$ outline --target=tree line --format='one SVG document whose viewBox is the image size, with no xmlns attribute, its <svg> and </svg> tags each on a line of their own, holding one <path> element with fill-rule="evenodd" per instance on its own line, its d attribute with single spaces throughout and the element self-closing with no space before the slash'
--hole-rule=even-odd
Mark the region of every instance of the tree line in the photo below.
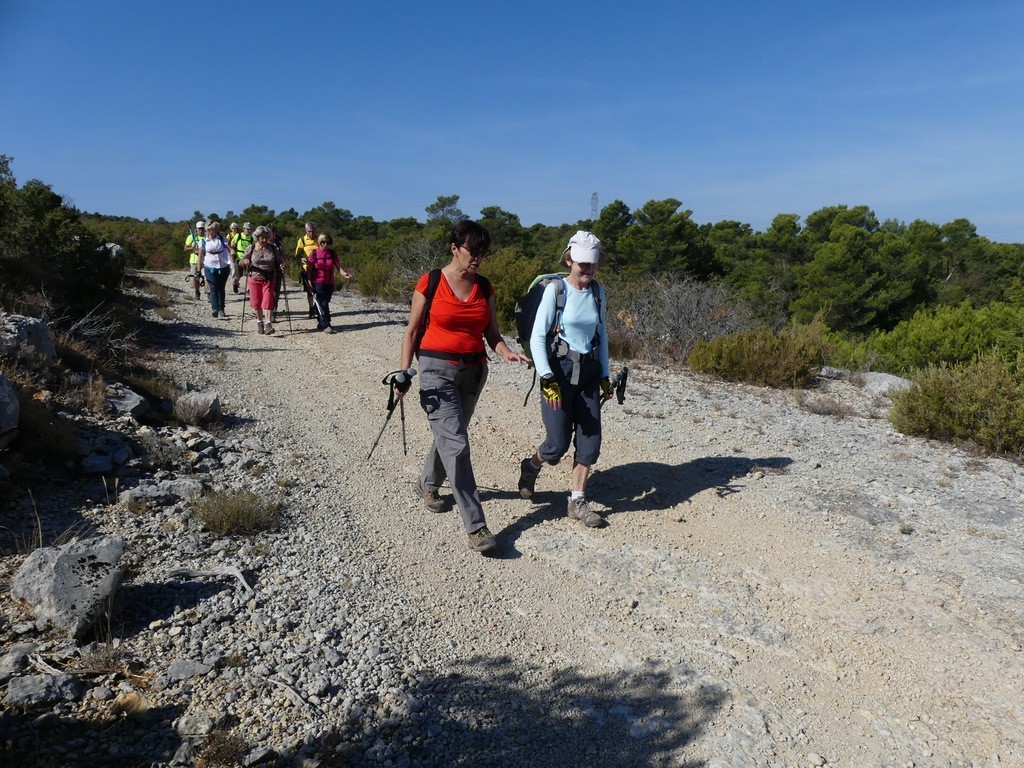
<svg viewBox="0 0 1024 768">
<path fill-rule="evenodd" d="M 634 210 L 618 199 L 602 208 L 597 218 L 558 225 L 523 225 L 517 215 L 498 206 L 484 206 L 476 217 L 492 234 L 492 250 L 483 270 L 499 290 L 499 316 L 510 329 L 514 302 L 536 274 L 553 270 L 567 238 L 578 229 L 592 230 L 603 241 L 606 257 L 600 276 L 617 297 L 610 320 L 615 341 L 633 351 L 641 347 L 650 355 L 684 359 L 693 341 L 742 328 L 764 327 L 775 330 L 821 317 L 838 345 L 840 363 L 899 372 L 932 362 L 965 360 L 988 347 L 998 346 L 1014 353 L 1024 348 L 1024 244 L 995 243 L 979 235 L 969 219 L 944 222 L 879 220 L 868 206 L 831 205 L 805 216 L 781 212 L 763 232 L 736 220 L 699 224 L 678 199 L 652 200 Z M 225 213 L 195 211 L 187 221 L 147 220 L 75 211 L 46 185 L 34 179 L 18 189 L 5 157 L 0 168 L 0 202 L 15 201 L 0 207 L 0 244 L 9 257 L 14 251 L 46 253 L 94 285 L 110 286 L 119 265 L 85 256 L 110 241 L 124 248 L 124 267 L 160 269 L 185 268 L 184 239 L 196 218 L 274 225 L 290 253 L 307 220 L 333 235 L 342 263 L 356 272 L 356 285 L 365 295 L 404 299 L 420 273 L 447 260 L 447 235 L 452 224 L 464 218 L 457 195 L 443 195 L 425 207 L 424 221 L 409 216 L 383 221 L 355 214 L 328 201 L 300 213 L 294 207 L 280 212 L 258 204 Z M 659 343 L 628 338 L 640 326 Z M 945 339 L 939 359 L 927 355 L 936 338 Z M 31 283 L 32 268 L 20 272 Z M 680 316 L 690 325 L 680 331 Z"/>
</svg>

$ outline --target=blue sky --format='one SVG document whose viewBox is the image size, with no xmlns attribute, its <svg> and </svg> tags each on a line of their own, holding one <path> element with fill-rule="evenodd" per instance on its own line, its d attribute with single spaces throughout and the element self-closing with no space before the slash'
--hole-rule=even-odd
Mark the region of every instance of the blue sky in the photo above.
<svg viewBox="0 0 1024 768">
<path fill-rule="evenodd" d="M 423 214 L 438 195 L 459 194 L 461 210 L 474 217 L 484 205 L 500 205 L 526 223 L 562 224 L 590 217 L 592 192 L 603 206 L 618 198 L 634 209 L 651 199 L 678 198 L 698 223 L 738 219 L 762 231 L 779 212 L 805 216 L 828 204 L 869 205 L 881 219 L 947 221 L 964 216 L 991 240 L 1024 243 L 1024 5 L 1017 0 L 971 2 L 696 2 L 651 0 L 630 3 L 504 2 L 148 2 L 113 0 L 0 0 L 0 152 L 15 157 L 12 170 L 20 183 L 39 177 L 83 210 L 148 218 L 184 219 L 195 210 L 222 213 L 255 203 L 302 212 L 324 201 L 379 220 Z"/>
</svg>

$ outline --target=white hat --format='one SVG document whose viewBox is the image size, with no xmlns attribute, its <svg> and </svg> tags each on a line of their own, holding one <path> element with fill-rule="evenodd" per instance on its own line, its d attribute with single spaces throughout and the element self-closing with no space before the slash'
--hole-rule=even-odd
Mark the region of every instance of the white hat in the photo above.
<svg viewBox="0 0 1024 768">
<path fill-rule="evenodd" d="M 601 244 L 598 238 L 590 232 L 579 230 L 570 239 L 563 255 L 563 262 L 567 254 L 574 262 L 595 264 L 599 263 L 601 252 Z"/>
<path fill-rule="evenodd" d="M 204 219 L 196 222 L 195 227 L 198 228 L 205 228 L 205 223 Z"/>
</svg>

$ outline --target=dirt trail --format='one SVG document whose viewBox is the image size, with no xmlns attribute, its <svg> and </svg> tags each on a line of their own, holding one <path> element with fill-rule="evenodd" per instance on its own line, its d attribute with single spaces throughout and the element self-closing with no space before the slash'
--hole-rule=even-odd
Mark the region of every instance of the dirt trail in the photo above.
<svg viewBox="0 0 1024 768">
<path fill-rule="evenodd" d="M 605 448 L 590 490 L 597 507 L 607 510 L 608 527 L 594 531 L 564 517 L 567 469 L 545 468 L 532 504 L 515 493 L 518 464 L 541 436 L 536 395 L 522 408 L 530 372 L 495 362 L 471 429 L 473 459 L 490 527 L 501 544 L 494 558 L 471 553 L 454 510 L 431 515 L 411 490 L 430 435 L 415 396 L 406 405 L 409 454 L 404 456 L 397 413 L 369 463 L 365 456 L 384 418 L 382 376 L 396 366 L 405 311 L 342 294 L 335 301 L 337 335 L 312 333 L 309 319 L 280 323 L 273 337 L 238 333 L 237 303 L 230 323 L 199 314 L 189 354 L 206 361 L 203 384 L 259 420 L 259 430 L 307 464 L 310 490 L 297 513 L 329 539 L 334 526 L 357 527 L 366 550 L 346 555 L 372 561 L 377 589 L 398 591 L 416 622 L 395 630 L 414 634 L 421 663 L 434 671 L 479 677 L 481 689 L 502 684 L 506 691 L 480 706 L 510 706 L 543 690 L 550 706 L 597 730 L 622 727 L 634 765 L 1024 765 L 1021 495 L 1024 473 L 1011 462 L 977 459 L 948 447 L 900 436 L 880 416 L 885 406 L 848 385 L 832 384 L 818 395 L 848 406 L 854 415 L 841 419 L 800 409 L 791 393 L 715 383 L 690 375 L 635 365 L 625 405 L 605 409 Z M 182 319 L 197 319 L 178 273 L 160 277 L 175 290 Z"/>
</svg>

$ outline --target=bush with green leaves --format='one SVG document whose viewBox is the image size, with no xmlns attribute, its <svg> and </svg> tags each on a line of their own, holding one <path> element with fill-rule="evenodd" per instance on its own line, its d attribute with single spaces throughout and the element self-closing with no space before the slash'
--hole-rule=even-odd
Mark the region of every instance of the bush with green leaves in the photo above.
<svg viewBox="0 0 1024 768">
<path fill-rule="evenodd" d="M 912 387 L 892 395 L 893 404 L 888 416 L 894 428 L 905 434 L 956 443 L 971 443 L 994 452 L 1021 456 L 1024 452 L 1024 355 L 1015 363 L 1008 363 L 996 352 L 986 352 L 970 363 L 930 366 L 915 374 Z"/>
<path fill-rule="evenodd" d="M 765 328 L 737 332 L 706 341 L 697 341 L 687 360 L 688 365 L 694 370 L 716 376 L 725 380 L 779 388 L 802 387 L 817 374 L 832 350 L 821 314 L 808 324 L 795 324 L 787 330 L 778 332 Z"/>
<path fill-rule="evenodd" d="M 997 356 L 1006 361 L 1014 361 L 1024 349 L 1024 308 L 998 302 L 976 309 L 968 301 L 956 306 L 942 306 L 918 311 L 912 318 L 899 324 L 889 332 L 876 332 L 860 343 L 839 343 L 834 362 L 837 366 L 861 370 L 881 370 L 903 375 L 932 365 L 969 363 L 988 350 L 998 350 Z"/>
<path fill-rule="evenodd" d="M 46 294 L 56 304 L 69 306 L 76 316 L 95 307 L 98 300 L 112 298 L 118 289 L 124 272 L 124 258 L 112 255 L 82 222 L 80 214 L 49 186 L 38 180 L 31 180 L 18 188 L 10 168 L 10 157 L 0 154 L 0 223 L 4 228 L 0 241 L 0 303 L 10 309 L 19 307 L 24 293 Z"/>
</svg>

